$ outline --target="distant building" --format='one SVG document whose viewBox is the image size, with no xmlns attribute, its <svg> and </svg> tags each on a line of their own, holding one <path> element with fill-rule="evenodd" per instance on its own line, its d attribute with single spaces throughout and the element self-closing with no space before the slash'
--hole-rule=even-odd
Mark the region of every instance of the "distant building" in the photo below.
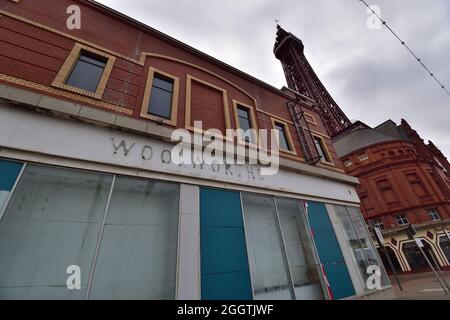
<svg viewBox="0 0 450 320">
<path fill-rule="evenodd" d="M 334 136 L 333 141 L 338 155 L 342 160 L 348 174 L 358 177 L 361 183 L 357 190 L 362 203 L 362 211 L 369 224 L 380 227 L 386 239 L 389 253 L 398 271 L 407 272 L 423 271 L 428 269 L 428 264 L 413 241 L 408 238 L 406 231 L 408 225 L 413 224 L 426 247 L 431 261 L 437 261 L 442 268 L 450 270 L 450 240 L 447 234 L 450 224 L 450 164 L 440 150 L 430 141 L 427 145 L 412 127 L 403 119 L 398 127 L 391 119 L 373 129 L 359 121 Z"/>
</svg>

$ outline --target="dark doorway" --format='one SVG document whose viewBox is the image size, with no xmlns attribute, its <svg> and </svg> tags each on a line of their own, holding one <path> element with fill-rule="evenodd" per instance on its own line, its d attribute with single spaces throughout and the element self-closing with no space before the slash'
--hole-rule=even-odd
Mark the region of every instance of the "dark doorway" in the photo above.
<svg viewBox="0 0 450 320">
<path fill-rule="evenodd" d="M 403 251 L 406 257 L 411 268 L 412 272 L 422 272 L 431 270 L 426 260 L 422 254 L 416 243 L 417 242 L 408 242 L 403 245 Z M 430 246 L 427 242 L 423 241 L 424 246 L 423 250 L 431 263 L 435 266 L 434 261 L 437 260 L 431 250 Z"/>
<path fill-rule="evenodd" d="M 450 239 L 446 236 L 441 236 L 439 241 L 440 243 L 441 248 L 443 251 L 448 261 L 450 262 Z"/>
<path fill-rule="evenodd" d="M 386 247 L 387 252 L 390 258 L 395 269 L 395 271 L 399 273 L 403 271 L 397 257 L 396 256 L 394 252 L 390 247 Z M 386 271 L 390 274 L 394 273 L 393 272 L 384 252 L 381 248 L 377 248 L 378 252 L 381 258 L 382 262 L 385 267 Z"/>
</svg>

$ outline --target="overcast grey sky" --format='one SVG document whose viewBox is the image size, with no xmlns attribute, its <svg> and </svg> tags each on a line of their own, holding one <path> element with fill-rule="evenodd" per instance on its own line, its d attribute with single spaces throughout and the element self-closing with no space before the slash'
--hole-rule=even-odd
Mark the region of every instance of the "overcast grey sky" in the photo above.
<svg viewBox="0 0 450 320">
<path fill-rule="evenodd" d="M 450 158 L 450 96 L 446 95 L 390 33 L 386 29 L 370 30 L 366 24 L 369 15 L 358 0 L 152 0 L 100 0 L 98 1 L 132 17 L 233 66 L 277 87 L 286 85 L 281 65 L 272 52 L 275 36 L 275 19 L 280 20 L 283 27 L 304 41 L 306 55 L 312 66 L 330 93 L 351 120 L 358 119 L 374 127 L 390 118 L 398 123 L 403 117 L 416 129 L 425 141 L 432 140 Z M 443 82 L 450 89 L 450 0 L 368 0 L 369 4 L 380 6 L 382 16 Z"/>
</svg>

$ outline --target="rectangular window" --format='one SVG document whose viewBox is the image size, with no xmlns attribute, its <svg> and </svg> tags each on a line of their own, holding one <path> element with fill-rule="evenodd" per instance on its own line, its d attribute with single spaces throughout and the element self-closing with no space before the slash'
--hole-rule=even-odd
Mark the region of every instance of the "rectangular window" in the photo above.
<svg viewBox="0 0 450 320">
<path fill-rule="evenodd" d="M 275 129 L 279 131 L 279 148 L 285 150 L 292 150 L 292 148 L 289 143 L 288 141 L 287 134 L 287 129 L 285 125 L 277 122 L 274 123 Z"/>
<path fill-rule="evenodd" d="M 430 217 L 432 221 L 436 221 L 441 220 L 438 210 L 435 208 L 431 209 L 429 209 L 427 210 L 428 214 Z"/>
<path fill-rule="evenodd" d="M 255 141 L 250 129 L 253 129 L 251 118 L 250 111 L 249 109 L 240 105 L 238 105 L 236 109 L 237 109 L 237 116 L 239 123 L 239 128 L 243 130 L 244 130 L 244 141 L 247 142 L 254 143 Z"/>
<path fill-rule="evenodd" d="M 407 225 L 409 224 L 409 220 L 407 219 L 406 215 L 398 215 L 395 217 L 397 225 L 400 226 Z"/>
<path fill-rule="evenodd" d="M 151 180 L 142 180 L 124 177 L 117 177 L 115 184 L 104 228 L 90 296 L 91 299 L 132 299 L 136 300 L 175 299 L 175 294 L 177 255 L 179 203 L 179 185 Z"/>
<path fill-rule="evenodd" d="M 331 160 L 327 152 L 322 138 L 317 136 L 313 136 L 314 142 L 318 153 L 321 158 L 322 161 L 327 162 L 331 162 Z"/>
<path fill-rule="evenodd" d="M 178 240 L 179 185 L 151 180 L 145 180 L 77 170 L 28 164 L 25 168 L 0 223 L 0 299 L 174 299 L 175 295 Z M 65 272 L 69 266 L 78 266 L 81 271 L 81 290 L 68 290 L 66 283 L 68 276 Z"/>
<path fill-rule="evenodd" d="M 80 56 L 68 78 L 66 84 L 71 86 L 85 90 L 94 93 L 97 91 L 97 88 L 102 76 L 106 65 L 108 61 L 108 59 L 85 50 L 81 50 Z"/>
<path fill-rule="evenodd" d="M 367 280 L 370 275 L 367 272 L 367 267 L 375 265 L 380 267 L 382 274 L 381 283 L 382 287 L 389 285 L 389 281 L 381 261 L 373 244 L 373 242 L 359 208 L 335 205 L 334 208 L 340 223 L 344 230 L 355 260 L 358 266 L 365 290 L 370 291 L 367 287 Z"/>
<path fill-rule="evenodd" d="M 242 199 L 250 269 L 255 300 L 278 299 L 286 300 L 290 299 L 307 300 L 324 299 L 324 294 L 320 278 L 320 268 L 315 256 L 314 246 L 310 234 L 305 214 L 300 201 L 249 194 L 242 194 Z"/>
<path fill-rule="evenodd" d="M 149 104 L 148 109 L 148 114 L 167 119 L 170 119 L 172 111 L 172 104 L 174 88 L 174 80 L 156 73 L 154 75 Z"/>
<path fill-rule="evenodd" d="M 282 247 L 283 247 L 281 237 L 279 233 L 276 209 L 275 208 L 273 198 L 269 197 L 243 194 L 242 197 L 247 245 L 250 271 L 252 276 L 252 282 L 255 300 L 279 299 L 286 300 L 292 299 L 291 292 L 291 285 L 289 280 L 288 271 Z"/>
<path fill-rule="evenodd" d="M 368 155 L 366 154 L 360 154 L 358 157 L 358 158 L 360 161 L 364 161 L 368 159 Z"/>
<path fill-rule="evenodd" d="M 372 227 L 376 227 L 380 229 L 380 230 L 384 230 L 384 224 L 381 219 L 376 219 L 378 220 L 372 220 L 371 219 L 370 224 Z"/>
<path fill-rule="evenodd" d="M 344 160 L 344 165 L 345 167 L 349 167 L 353 165 L 353 164 L 352 160 L 346 160 L 345 162 Z"/>
</svg>

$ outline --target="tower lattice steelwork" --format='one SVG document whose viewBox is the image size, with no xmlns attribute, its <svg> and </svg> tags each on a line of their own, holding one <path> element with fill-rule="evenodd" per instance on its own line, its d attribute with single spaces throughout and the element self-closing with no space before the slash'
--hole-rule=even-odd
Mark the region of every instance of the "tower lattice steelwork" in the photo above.
<svg viewBox="0 0 450 320">
<path fill-rule="evenodd" d="M 286 31 L 278 25 L 276 41 L 274 49 L 275 56 L 281 61 L 287 82 L 289 88 L 297 92 L 314 100 L 321 116 L 330 136 L 333 136 L 342 130 L 351 125 L 351 122 L 333 99 L 319 79 L 306 58 L 304 54 L 304 46 L 301 40 L 292 34 Z"/>
</svg>

